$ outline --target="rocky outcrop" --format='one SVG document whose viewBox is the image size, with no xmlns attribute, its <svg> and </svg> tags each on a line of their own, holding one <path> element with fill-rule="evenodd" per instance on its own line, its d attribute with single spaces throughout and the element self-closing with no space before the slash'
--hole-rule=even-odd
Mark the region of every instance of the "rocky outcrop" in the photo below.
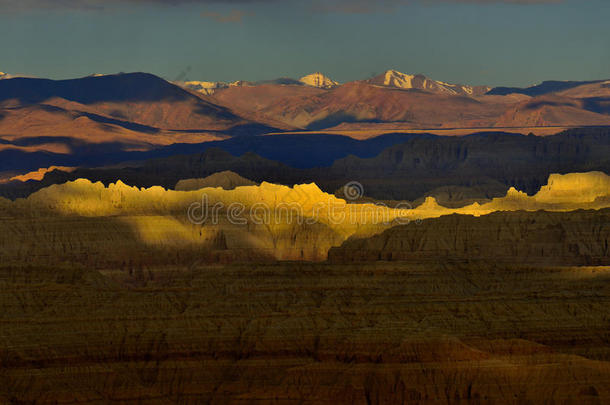
<svg viewBox="0 0 610 405">
<path fill-rule="evenodd" d="M 175 191 L 192 191 L 204 188 L 214 188 L 219 187 L 226 190 L 231 190 L 241 186 L 249 186 L 256 185 L 256 183 L 241 176 L 231 171 L 222 171 L 203 178 L 185 179 L 178 182 L 175 187 Z"/>
<path fill-rule="evenodd" d="M 56 166 L 52 166 L 47 168 L 40 168 L 36 171 L 33 171 L 22 175 L 18 175 L 10 178 L 8 181 L 17 181 L 24 182 L 32 180 L 37 181 L 41 181 L 45 176 L 48 173 L 55 171 L 55 170 L 67 173 L 73 172 L 77 168 L 73 167 Z"/>
</svg>

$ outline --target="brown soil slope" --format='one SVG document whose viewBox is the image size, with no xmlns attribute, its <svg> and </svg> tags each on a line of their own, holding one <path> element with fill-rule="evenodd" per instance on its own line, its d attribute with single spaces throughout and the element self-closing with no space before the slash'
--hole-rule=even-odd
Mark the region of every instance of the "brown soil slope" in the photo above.
<svg viewBox="0 0 610 405">
<path fill-rule="evenodd" d="M 469 126 L 476 121 L 478 126 L 489 126 L 507 109 L 507 102 L 513 102 L 511 98 L 490 97 L 480 101 L 474 98 L 457 95 L 436 94 L 418 90 L 404 90 L 380 87 L 362 82 L 351 82 L 330 90 L 311 89 L 298 86 L 268 86 L 270 94 L 274 94 L 277 98 L 268 98 L 259 94 L 266 89 L 262 86 L 251 88 L 233 88 L 217 92 L 211 99 L 220 104 L 229 107 L 235 105 L 236 111 L 245 111 L 286 123 L 295 127 L 316 129 L 334 126 L 343 122 L 365 121 L 410 122 L 413 128 L 428 128 L 441 127 L 445 124 Z M 285 92 L 284 87 L 296 87 L 291 93 Z M 277 87 L 284 91 L 271 91 Z"/>
</svg>

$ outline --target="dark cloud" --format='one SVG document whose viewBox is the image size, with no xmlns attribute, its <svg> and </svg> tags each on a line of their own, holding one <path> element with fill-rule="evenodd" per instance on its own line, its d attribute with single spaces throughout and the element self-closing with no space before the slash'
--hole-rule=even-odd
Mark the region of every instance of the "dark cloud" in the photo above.
<svg viewBox="0 0 610 405">
<path fill-rule="evenodd" d="M 152 5 L 175 6 L 199 4 L 204 5 L 239 5 L 274 2 L 280 0 L 0 0 L 0 10 L 9 11 L 32 10 L 40 9 L 41 10 L 59 9 L 70 10 L 103 10 L 112 8 L 123 5 Z"/>
<path fill-rule="evenodd" d="M 324 12 L 351 13 L 369 13 L 379 11 L 390 11 L 399 6 L 411 4 L 426 4 L 430 5 L 449 4 L 476 4 L 481 5 L 504 4 L 527 5 L 554 4 L 562 3 L 565 0 L 378 0 L 374 1 L 362 0 L 314 0 L 312 3 L 312 8 L 317 11 Z"/>
<path fill-rule="evenodd" d="M 211 5 L 252 5 L 266 3 L 274 3 L 283 4 L 292 2 L 307 6 L 307 2 L 295 0 L 0 0 L 0 11 L 11 11 L 45 9 L 101 10 L 108 9 L 120 5 L 154 5 L 177 6 L 190 4 Z M 563 0 L 309 0 L 310 8 L 315 11 L 327 12 L 366 13 L 387 9 L 391 9 L 397 6 L 416 3 L 425 4 L 511 4 L 519 4 L 523 5 L 534 4 L 554 4 L 563 2 Z M 244 16 L 238 13 L 231 16 L 206 16 L 216 19 L 242 20 Z"/>
</svg>

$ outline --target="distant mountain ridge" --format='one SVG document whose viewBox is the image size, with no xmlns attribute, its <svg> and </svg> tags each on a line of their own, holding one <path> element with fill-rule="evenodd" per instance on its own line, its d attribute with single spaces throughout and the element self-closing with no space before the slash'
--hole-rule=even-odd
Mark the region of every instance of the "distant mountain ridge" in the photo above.
<svg viewBox="0 0 610 405">
<path fill-rule="evenodd" d="M 534 97 L 524 94 L 480 95 L 486 89 L 431 80 L 421 75 L 408 75 L 392 69 L 375 78 L 340 84 L 319 72 L 297 79 L 283 78 L 262 82 L 188 82 L 193 87 L 179 86 L 154 75 L 140 72 L 89 76 L 71 80 L 54 80 L 19 77 L 0 80 L 0 166 L 11 176 L 49 166 L 72 166 L 109 164 L 137 151 L 144 152 L 175 144 L 193 144 L 236 137 L 300 130 L 311 131 L 330 130 L 363 139 L 395 131 L 441 129 L 462 129 L 477 133 L 477 128 L 518 128 L 525 134 L 532 127 L 564 128 L 594 126 L 610 126 L 610 81 L 547 87 L 565 90 Z"/>
<path fill-rule="evenodd" d="M 390 69 L 384 73 L 373 78 L 360 81 L 370 84 L 407 90 L 410 89 L 416 89 L 441 94 L 478 96 L 486 93 L 492 88 L 487 86 L 474 86 L 458 84 L 453 84 L 431 79 L 421 74 L 413 75 L 402 73 L 396 70 Z M 288 85 L 304 85 L 328 90 L 340 86 L 340 83 L 332 79 L 328 76 L 320 72 L 316 72 L 311 74 L 304 76 L 297 80 L 290 78 L 281 78 L 254 82 L 242 81 L 238 81 L 230 83 L 226 82 L 206 81 L 189 81 L 177 84 L 210 96 L 217 90 L 235 86 L 247 85 L 252 86 L 267 84 Z"/>
<path fill-rule="evenodd" d="M 216 105 L 154 75 L 146 73 L 136 72 L 109 75 L 95 76 L 64 80 L 56 80 L 33 78 L 14 78 L 0 81 L 0 108 L 27 108 L 45 106 L 52 106 L 55 110 L 60 109 L 98 115 L 106 120 L 129 122 L 158 129 L 175 129 L 179 130 L 208 128 L 213 129 L 226 125 L 231 126 L 244 121 L 227 108 Z"/>
<path fill-rule="evenodd" d="M 68 163 L 60 166 L 79 166 L 78 161 L 87 161 L 86 157 L 91 157 L 91 164 L 99 164 L 98 158 L 105 156 L 113 160 L 124 152 L 150 150 L 162 145 L 181 143 L 196 143 L 229 137 L 238 134 L 264 133 L 277 128 L 252 121 L 236 114 L 229 108 L 221 106 L 152 74 L 136 72 L 132 73 L 90 76 L 76 79 L 56 80 L 33 78 L 11 78 L 0 80 L 0 166 L 9 168 L 4 170 L 36 169 L 56 165 L 61 161 Z"/>
<path fill-rule="evenodd" d="M 176 84 L 191 90 L 207 95 L 212 95 L 218 90 L 232 87 L 266 85 L 289 85 L 302 86 L 302 85 L 324 89 L 332 89 L 340 84 L 327 76 L 320 72 L 316 72 L 311 74 L 304 76 L 299 79 L 287 78 L 284 77 L 276 79 L 253 82 L 240 80 L 232 82 L 212 81 L 195 81 L 177 82 Z"/>
<path fill-rule="evenodd" d="M 487 94 L 492 95 L 524 94 L 533 97 L 568 90 L 580 86 L 604 82 L 604 80 L 596 80 L 594 81 L 545 81 L 539 84 L 525 88 L 513 87 L 496 87 L 490 90 Z"/>
<path fill-rule="evenodd" d="M 178 82 L 177 84 L 190 90 L 196 91 L 206 95 L 211 95 L 217 90 L 235 86 L 237 87 L 242 86 L 253 85 L 252 83 L 244 81 L 239 80 L 232 82 L 219 82 L 197 81 Z"/>
<path fill-rule="evenodd" d="M 176 101 L 194 97 L 179 87 L 172 84 L 152 74 L 138 72 L 109 75 L 94 75 L 81 78 L 64 80 L 57 80 L 33 78 L 14 78 L 0 83 L 0 102 L 12 99 L 16 99 L 23 103 L 39 103 L 54 97 L 59 97 L 71 101 L 87 104 L 99 102 L 124 101 L 160 101 L 165 100 Z"/>
<path fill-rule="evenodd" d="M 411 89 L 422 90 L 440 94 L 463 95 L 475 96 L 482 95 L 488 92 L 491 88 L 487 86 L 473 86 L 458 84 L 452 84 L 427 78 L 426 76 L 420 74 L 414 75 L 407 74 L 391 69 L 382 74 L 367 80 L 366 82 L 374 85 L 397 88 L 406 90 Z"/>
<path fill-rule="evenodd" d="M 391 69 L 370 79 L 358 80 L 340 84 L 322 73 L 318 72 L 305 76 L 298 80 L 286 78 L 256 82 L 240 82 L 239 85 L 213 82 L 195 82 L 191 89 L 212 97 L 213 101 L 253 120 L 266 120 L 276 126 L 282 125 L 309 130 L 329 129 L 335 127 L 365 125 L 369 127 L 388 125 L 399 125 L 396 129 L 469 128 L 497 127 L 502 128 L 606 126 L 610 124 L 610 85 L 608 81 L 549 81 L 527 88 L 476 86 L 452 83 L 431 79 L 421 74 L 408 74 Z"/>
<path fill-rule="evenodd" d="M 580 81 L 567 81 L 549 80 L 530 87 L 492 87 L 484 85 L 468 85 L 452 83 L 432 79 L 422 74 L 407 74 L 394 69 L 390 69 L 369 79 L 355 80 L 378 86 L 408 90 L 414 89 L 439 94 L 473 96 L 522 94 L 532 97 L 569 90 L 581 86 L 593 84 L 603 84 L 604 80 Z M 304 85 L 328 90 L 342 85 L 321 72 L 316 72 L 297 79 L 287 78 L 281 78 L 254 82 L 250 81 L 220 82 L 210 81 L 188 81 L 180 84 L 188 88 L 210 95 L 216 90 L 236 86 L 255 86 L 265 84 L 292 85 Z"/>
</svg>

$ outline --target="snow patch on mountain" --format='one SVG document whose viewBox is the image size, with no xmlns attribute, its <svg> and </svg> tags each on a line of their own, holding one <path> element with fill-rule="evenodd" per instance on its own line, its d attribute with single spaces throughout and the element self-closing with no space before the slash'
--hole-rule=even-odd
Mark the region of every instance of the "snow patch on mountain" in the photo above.
<svg viewBox="0 0 610 405">
<path fill-rule="evenodd" d="M 391 69 L 382 74 L 366 81 L 369 83 L 378 86 L 391 87 L 405 90 L 416 89 L 441 94 L 476 96 L 484 94 L 491 89 L 486 86 L 478 86 L 476 87 L 458 84 L 454 84 L 430 79 L 420 74 L 416 75 L 407 74 Z"/>
<path fill-rule="evenodd" d="M 225 83 L 219 82 L 197 81 L 188 81 L 184 83 L 184 87 L 204 94 L 209 95 L 213 94 L 216 89 L 228 87 Z"/>
<path fill-rule="evenodd" d="M 215 93 L 218 89 L 224 89 L 229 87 L 246 86 L 250 84 L 250 82 L 240 80 L 232 82 L 221 82 L 199 81 L 191 81 L 175 83 L 185 88 L 207 95 L 211 95 Z"/>
<path fill-rule="evenodd" d="M 416 76 L 402 73 L 395 70 L 389 70 L 385 72 L 384 83 L 385 86 L 389 86 L 406 89 L 410 89 L 413 88 L 413 80 Z"/>
<path fill-rule="evenodd" d="M 315 73 L 307 75 L 299 79 L 300 82 L 306 85 L 319 88 L 328 89 L 333 88 L 339 85 L 339 83 L 331 79 L 323 74 L 319 72 L 315 72 Z"/>
</svg>

